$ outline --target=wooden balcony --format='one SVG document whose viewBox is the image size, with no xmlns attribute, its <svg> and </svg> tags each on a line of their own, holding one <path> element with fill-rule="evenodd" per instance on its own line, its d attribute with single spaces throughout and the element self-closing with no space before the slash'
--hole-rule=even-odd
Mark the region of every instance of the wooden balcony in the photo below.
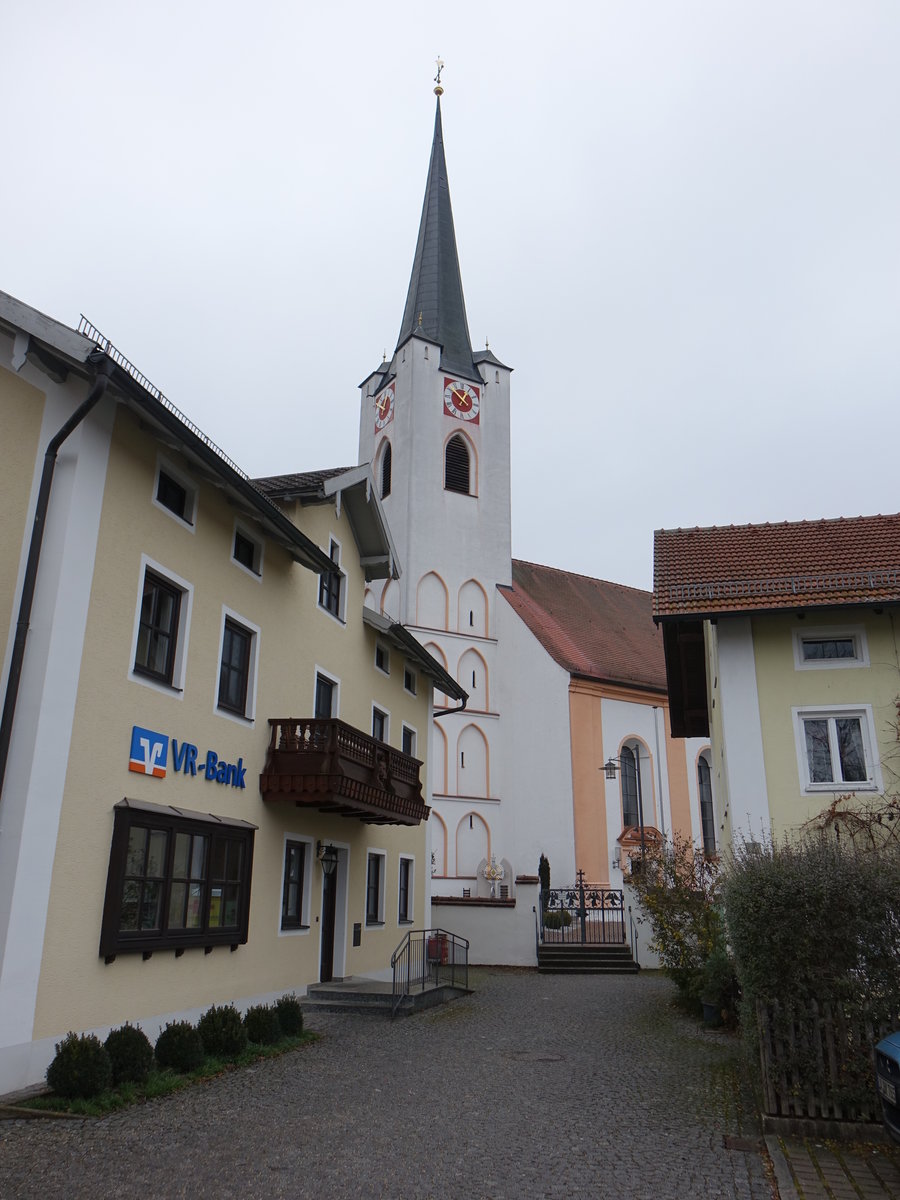
<svg viewBox="0 0 900 1200">
<path fill-rule="evenodd" d="M 337 719 L 276 718 L 269 720 L 271 734 L 264 771 L 260 774 L 260 791 L 266 801 L 286 800 L 324 812 L 361 820 L 368 823 L 416 825 L 428 817 L 430 810 L 423 801 L 419 761 Z"/>
</svg>

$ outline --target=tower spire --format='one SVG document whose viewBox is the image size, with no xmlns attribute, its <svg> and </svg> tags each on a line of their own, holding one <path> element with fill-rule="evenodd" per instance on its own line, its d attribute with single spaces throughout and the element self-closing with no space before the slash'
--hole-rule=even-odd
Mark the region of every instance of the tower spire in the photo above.
<svg viewBox="0 0 900 1200">
<path fill-rule="evenodd" d="M 477 381 L 481 377 L 474 362 L 466 315 L 444 153 L 440 98 L 443 91 L 439 76 L 443 65 L 438 59 L 436 112 L 431 156 L 413 266 L 397 349 L 412 336 L 423 336 L 442 346 L 441 369 Z"/>
</svg>

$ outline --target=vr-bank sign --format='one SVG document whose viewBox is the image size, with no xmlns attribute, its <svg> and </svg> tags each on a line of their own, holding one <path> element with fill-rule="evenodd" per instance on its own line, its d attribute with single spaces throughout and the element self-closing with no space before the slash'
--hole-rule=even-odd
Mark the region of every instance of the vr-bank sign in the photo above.
<svg viewBox="0 0 900 1200">
<path fill-rule="evenodd" d="M 206 752 L 205 759 L 201 759 L 196 745 L 183 741 L 179 742 L 174 736 L 171 740 L 172 766 L 174 771 L 220 784 L 244 789 L 246 768 L 241 757 L 234 763 L 229 763 L 222 759 L 212 749 Z M 167 773 L 170 737 L 139 726 L 134 726 L 132 733 L 129 771 L 164 779 Z"/>
</svg>

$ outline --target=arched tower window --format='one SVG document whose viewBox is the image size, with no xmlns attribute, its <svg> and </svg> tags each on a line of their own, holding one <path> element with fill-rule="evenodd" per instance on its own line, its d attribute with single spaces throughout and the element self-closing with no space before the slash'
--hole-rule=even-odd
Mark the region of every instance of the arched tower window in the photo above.
<svg viewBox="0 0 900 1200">
<path fill-rule="evenodd" d="M 714 856 L 716 852 L 715 819 L 712 793 L 710 765 L 706 751 L 699 756 L 697 764 L 699 798 L 703 845 L 704 853 L 708 856 Z"/>
<path fill-rule="evenodd" d="M 392 451 L 390 442 L 386 442 L 384 448 L 381 460 L 380 482 L 381 486 L 381 498 L 383 499 L 390 495 L 391 489 Z"/>
<path fill-rule="evenodd" d="M 452 437 L 447 444 L 445 452 L 445 489 L 468 495 L 470 491 L 470 459 L 469 452 L 465 439 L 458 434 Z"/>
</svg>

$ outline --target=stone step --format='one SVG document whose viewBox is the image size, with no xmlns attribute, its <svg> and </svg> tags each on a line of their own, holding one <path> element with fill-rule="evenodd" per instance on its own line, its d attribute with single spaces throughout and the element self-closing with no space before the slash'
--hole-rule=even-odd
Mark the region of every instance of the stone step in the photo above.
<svg viewBox="0 0 900 1200">
<path fill-rule="evenodd" d="M 640 967 L 634 961 L 630 948 L 626 945 L 584 945 L 576 943 L 542 945 L 538 952 L 538 973 L 599 974 L 636 974 Z"/>
<path fill-rule="evenodd" d="M 581 963 L 575 964 L 565 963 L 539 964 L 538 973 L 581 974 L 636 974 L 640 971 L 638 964 L 632 962 L 613 965 L 591 964 Z"/>
<path fill-rule="evenodd" d="M 368 980 L 346 980 L 341 983 L 320 984 L 310 985 L 306 996 L 300 1001 L 303 1012 L 311 1014 L 317 1012 L 388 1016 L 392 1014 L 393 1001 L 392 984 Z M 429 985 L 423 990 L 416 990 L 402 1000 L 396 1015 L 407 1015 L 470 993 L 471 989 L 447 984 Z"/>
</svg>

